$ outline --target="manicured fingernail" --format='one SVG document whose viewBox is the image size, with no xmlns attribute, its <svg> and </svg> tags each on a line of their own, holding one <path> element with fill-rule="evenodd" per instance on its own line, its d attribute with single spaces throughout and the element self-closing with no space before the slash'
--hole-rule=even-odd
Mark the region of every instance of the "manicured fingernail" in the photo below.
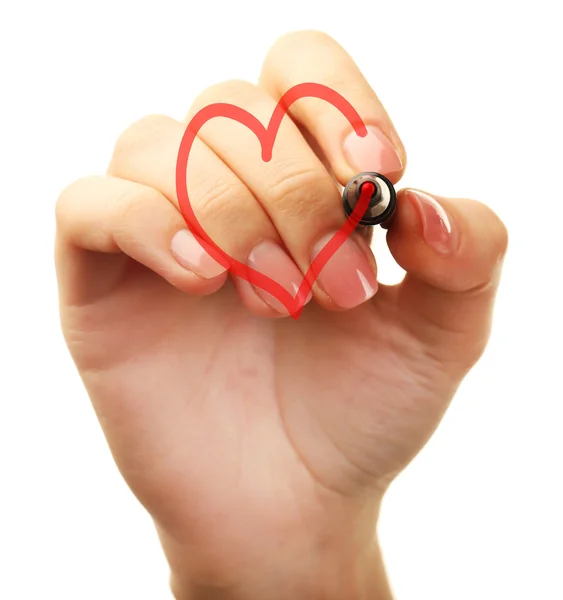
<svg viewBox="0 0 563 600">
<path fill-rule="evenodd" d="M 439 254 L 444 256 L 448 256 L 452 254 L 457 250 L 459 243 L 459 235 L 454 223 L 445 210 L 438 202 L 438 201 L 429 195 L 416 190 L 409 190 L 409 194 L 414 201 L 413 204 L 419 215 L 422 223 L 422 229 L 424 238 L 427 244 L 431 247 Z"/>
<path fill-rule="evenodd" d="M 368 125 L 367 128 L 368 132 L 366 137 L 360 137 L 353 131 L 345 138 L 343 150 L 346 157 L 352 168 L 359 172 L 368 171 L 374 171 L 384 175 L 388 175 L 401 171 L 403 166 L 401 158 L 388 138 L 383 134 L 381 130 L 374 126 Z"/>
<path fill-rule="evenodd" d="M 257 245 L 251 252 L 247 260 L 247 265 L 274 280 L 287 290 L 294 297 L 296 296 L 303 279 L 303 275 L 294 262 L 284 250 L 279 245 L 272 241 L 266 240 Z M 272 308 L 276 311 L 282 314 L 289 314 L 288 310 L 281 301 L 258 286 L 253 286 L 258 295 Z M 306 301 L 307 302 L 311 299 L 312 295 L 310 293 Z"/>
<path fill-rule="evenodd" d="M 209 255 L 200 243 L 188 229 L 181 229 L 172 238 L 170 248 L 173 255 L 179 263 L 183 267 L 192 271 L 203 278 L 210 279 L 215 277 L 228 270 L 220 264 Z"/>
<path fill-rule="evenodd" d="M 349 237 L 331 257 L 318 275 L 318 283 L 337 306 L 348 309 L 357 306 L 369 299 L 376 293 L 378 285 L 374 271 L 365 254 L 353 238 Z M 317 242 L 313 249 L 313 260 L 327 243 L 333 238 L 334 233 L 326 235 Z"/>
</svg>

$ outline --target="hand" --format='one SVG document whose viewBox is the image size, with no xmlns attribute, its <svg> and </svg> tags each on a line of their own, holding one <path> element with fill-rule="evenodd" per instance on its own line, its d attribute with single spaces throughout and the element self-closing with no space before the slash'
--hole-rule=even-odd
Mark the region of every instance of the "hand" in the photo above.
<svg viewBox="0 0 563 600">
<path fill-rule="evenodd" d="M 371 131 L 366 139 L 355 136 L 343 115 L 319 99 L 299 99 L 281 124 L 270 163 L 261 162 L 259 142 L 244 126 L 221 118 L 207 122 L 191 152 L 187 176 L 191 202 L 202 226 L 225 252 L 274 278 L 294 294 L 314 255 L 346 218 L 333 177 L 343 185 L 360 170 L 377 170 L 397 183 L 407 162 L 404 149 L 381 103 L 349 56 L 329 36 L 304 31 L 281 38 L 266 57 L 259 85 L 234 81 L 208 88 L 194 103 L 184 124 L 163 116 L 148 117 L 130 127 L 118 140 L 107 176 L 81 179 L 63 192 L 58 202 L 56 256 L 64 333 L 122 475 L 154 519 L 172 570 L 172 586 L 178 598 L 278 599 L 295 598 L 389 598 L 375 533 L 379 504 L 388 485 L 429 439 L 465 374 L 480 357 L 488 338 L 493 302 L 508 238 L 503 224 L 485 205 L 469 200 L 438 198 L 409 189 L 399 192 L 396 216 L 387 237 L 392 254 L 408 274 L 399 286 L 377 285 L 375 261 L 365 237 L 357 231 L 330 260 L 313 288 L 313 297 L 298 320 L 290 319 L 277 299 L 230 275 L 204 251 L 187 229 L 176 199 L 175 160 L 187 121 L 204 105 L 226 101 L 247 109 L 266 125 L 279 97 L 297 82 L 314 81 L 335 89 L 353 105 Z"/>
</svg>

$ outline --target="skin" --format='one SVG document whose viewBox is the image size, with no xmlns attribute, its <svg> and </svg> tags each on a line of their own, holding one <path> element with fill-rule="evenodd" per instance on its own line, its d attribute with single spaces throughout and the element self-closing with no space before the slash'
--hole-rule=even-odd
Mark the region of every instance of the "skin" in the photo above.
<svg viewBox="0 0 563 600">
<path fill-rule="evenodd" d="M 186 123 L 201 107 L 217 101 L 240 105 L 266 123 L 282 92 L 302 81 L 318 81 L 340 92 L 356 109 L 366 123 L 378 124 L 406 165 L 405 150 L 383 107 L 349 56 L 334 40 L 319 32 L 297 32 L 278 39 L 266 57 L 259 85 L 234 81 L 213 86 L 196 99 L 183 124 L 163 116 L 148 117 L 128 128 L 118 141 L 106 176 L 82 178 L 63 191 L 57 204 L 56 258 L 62 325 L 66 341 L 92 401 L 118 467 L 135 495 L 153 517 L 171 568 L 171 587 L 180 599 L 391 599 L 376 536 L 379 507 L 387 486 L 425 444 L 439 422 L 464 376 L 480 357 L 488 340 L 494 299 L 507 242 L 506 228 L 492 211 L 478 201 L 434 197 L 447 214 L 453 231 L 446 241 L 453 249 L 445 256 L 428 241 L 415 193 L 399 191 L 397 213 L 386 237 L 392 254 L 408 274 L 399 286 L 379 286 L 376 295 L 350 310 L 341 310 L 318 284 L 298 321 L 272 310 L 249 285 L 224 273 L 206 280 L 178 263 L 169 248 L 173 234 L 186 226 L 175 197 L 175 158 Z M 221 119 L 205 124 L 190 156 L 188 178 L 191 200 L 202 226 L 223 249 L 242 261 L 259 240 L 267 239 L 283 243 L 301 271 L 306 272 L 315 240 L 345 219 L 332 176 L 343 185 L 357 172 L 344 155 L 341 143 L 350 126 L 328 105 L 304 98 L 295 104 L 280 128 L 271 163 L 261 163 L 256 138 L 241 126 Z M 364 232 L 352 234 L 375 271 L 376 266 Z M 398 183 L 403 169 L 386 175 Z"/>
</svg>

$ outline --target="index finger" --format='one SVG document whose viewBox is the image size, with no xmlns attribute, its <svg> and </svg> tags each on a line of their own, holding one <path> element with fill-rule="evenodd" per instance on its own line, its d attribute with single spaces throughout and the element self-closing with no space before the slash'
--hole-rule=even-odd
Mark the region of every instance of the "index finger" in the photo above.
<svg viewBox="0 0 563 600">
<path fill-rule="evenodd" d="M 394 184 L 401 178 L 406 164 L 406 152 L 398 135 L 381 102 L 352 59 L 336 41 L 326 34 L 315 31 L 303 31 L 285 35 L 276 42 L 267 55 L 261 72 L 260 83 L 275 99 L 279 99 L 288 89 L 300 83 L 311 82 L 323 84 L 342 95 L 358 112 L 369 133 L 364 139 L 356 134 L 347 119 L 343 118 L 331 104 L 317 98 L 303 98 L 292 104 L 288 111 L 291 117 L 314 138 L 328 162 L 337 180 L 343 185 L 359 172 L 373 171 L 386 175 Z"/>
</svg>

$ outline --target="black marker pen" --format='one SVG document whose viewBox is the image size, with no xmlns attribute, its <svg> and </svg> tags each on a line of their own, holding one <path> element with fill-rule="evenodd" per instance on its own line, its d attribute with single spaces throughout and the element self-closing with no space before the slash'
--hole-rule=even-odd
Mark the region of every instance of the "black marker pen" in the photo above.
<svg viewBox="0 0 563 600">
<path fill-rule="evenodd" d="M 368 182 L 374 186 L 374 190 L 372 194 L 368 208 L 359 222 L 360 225 L 369 226 L 374 226 L 379 224 L 383 224 L 391 219 L 395 211 L 396 203 L 396 192 L 392 183 L 384 176 L 375 172 L 362 172 L 357 175 L 347 183 L 342 193 L 343 206 L 347 216 L 351 215 L 360 197 L 363 184 Z"/>
</svg>

